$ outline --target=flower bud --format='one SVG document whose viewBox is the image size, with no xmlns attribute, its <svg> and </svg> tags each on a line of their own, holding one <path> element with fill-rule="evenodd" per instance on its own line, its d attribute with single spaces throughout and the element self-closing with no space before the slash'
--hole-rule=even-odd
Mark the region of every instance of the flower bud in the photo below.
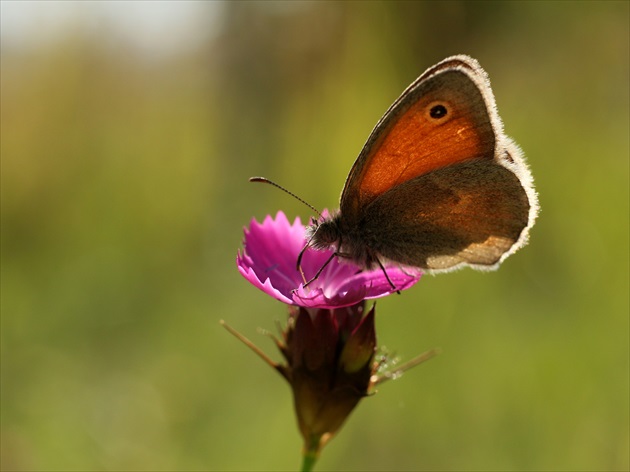
<svg viewBox="0 0 630 472">
<path fill-rule="evenodd" d="M 373 359 L 376 346 L 376 338 L 374 326 L 374 307 L 364 317 L 365 301 L 350 307 L 331 310 L 299 308 L 292 311 L 284 337 L 285 344 L 278 344 L 288 363 L 285 373 L 292 389 L 299 428 L 305 442 L 305 449 L 318 451 L 339 429 L 361 398 L 367 395 L 374 366 Z"/>
</svg>

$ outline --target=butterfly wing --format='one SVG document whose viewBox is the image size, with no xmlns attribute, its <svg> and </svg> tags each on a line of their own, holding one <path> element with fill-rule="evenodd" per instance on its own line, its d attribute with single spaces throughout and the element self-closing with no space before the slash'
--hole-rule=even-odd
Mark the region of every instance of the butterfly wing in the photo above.
<svg viewBox="0 0 630 472">
<path fill-rule="evenodd" d="M 401 263 L 429 269 L 445 270 L 466 264 L 480 268 L 492 268 L 526 242 L 528 229 L 533 224 L 537 209 L 537 198 L 532 186 L 532 179 L 517 147 L 504 135 L 487 76 L 475 60 L 466 56 L 453 56 L 429 69 L 413 83 L 390 108 L 376 126 L 349 174 L 341 199 L 341 213 L 345 226 L 352 234 L 348 242 L 351 248 L 367 247 L 372 254 Z"/>
<path fill-rule="evenodd" d="M 382 257 L 404 264 L 438 271 L 454 268 L 465 264 L 480 268 L 492 268 L 524 243 L 524 230 L 528 225 L 530 210 L 529 200 L 517 176 L 508 169 L 489 160 L 474 160 L 445 167 L 415 178 L 395 187 L 375 200 L 366 208 L 360 231 L 367 245 Z"/>
<path fill-rule="evenodd" d="M 390 189 L 413 178 L 444 166 L 476 158 L 493 159 L 496 139 L 493 124 L 501 130 L 498 116 L 494 117 L 494 102 L 487 104 L 479 83 L 487 80 L 484 73 L 475 60 L 466 56 L 456 56 L 447 59 L 428 70 L 406 89 L 377 124 L 356 161 L 348 177 L 341 197 L 340 208 L 344 217 L 351 221 L 356 221 L 362 210 L 376 198 Z M 433 111 L 440 111 L 441 106 L 447 112 L 444 116 L 431 117 Z"/>
</svg>

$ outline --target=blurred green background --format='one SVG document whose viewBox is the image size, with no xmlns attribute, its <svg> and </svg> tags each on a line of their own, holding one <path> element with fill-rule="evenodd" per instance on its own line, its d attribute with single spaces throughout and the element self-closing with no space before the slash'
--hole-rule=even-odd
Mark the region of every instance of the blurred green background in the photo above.
<svg viewBox="0 0 630 472">
<path fill-rule="evenodd" d="M 246 182 L 251 175 L 264 175 L 288 187 L 318 208 L 335 208 L 346 175 L 374 124 L 403 89 L 429 66 L 450 54 L 467 53 L 478 59 L 489 74 L 507 131 L 525 150 L 539 189 L 542 210 L 527 247 L 489 275 L 469 270 L 424 279 L 410 291 L 378 302 L 377 326 L 380 343 L 405 359 L 438 345 L 444 353 L 364 400 L 323 454 L 316 470 L 629 470 L 629 2 L 310 2 L 300 3 L 2 2 L 1 150 L 2 470 L 295 470 L 302 444 L 294 420 L 289 389 L 283 380 L 217 324 L 222 317 L 279 360 L 270 341 L 255 330 L 285 320 L 286 308 L 249 285 L 236 271 L 235 258 L 245 224 L 281 209 L 306 221 L 310 211 L 278 190 Z"/>
</svg>

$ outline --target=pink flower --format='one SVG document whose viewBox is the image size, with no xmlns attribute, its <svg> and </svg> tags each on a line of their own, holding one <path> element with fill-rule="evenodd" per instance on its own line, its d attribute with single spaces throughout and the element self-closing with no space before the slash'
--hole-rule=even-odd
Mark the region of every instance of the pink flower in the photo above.
<svg viewBox="0 0 630 472">
<path fill-rule="evenodd" d="M 380 374 L 381 362 L 375 360 L 376 351 L 375 306 L 367 310 L 365 300 L 382 297 L 395 291 L 409 288 L 419 280 L 422 273 L 417 269 L 392 266 L 366 271 L 346 259 L 333 257 L 334 249 L 320 251 L 310 248 L 304 250 L 301 261 L 302 275 L 296 266 L 298 257 L 307 244 L 306 229 L 297 217 L 292 225 L 281 211 L 274 218 L 267 216 L 261 224 L 253 218 L 249 228 L 245 228 L 244 249 L 237 254 L 237 265 L 240 273 L 251 283 L 273 297 L 289 305 L 289 320 L 279 339 L 274 337 L 275 344 L 280 349 L 284 362 L 276 363 L 246 338 L 228 326 L 224 326 L 285 378 L 292 389 L 299 428 L 304 440 L 303 455 L 303 470 L 310 470 L 324 445 L 336 434 L 362 398 L 367 397 L 376 385 L 431 357 L 434 353 L 424 355 L 389 373 Z M 304 279 L 309 280 L 321 270 L 320 275 L 304 288 Z"/>
<path fill-rule="evenodd" d="M 386 267 L 387 274 L 397 289 L 392 288 L 382 270 L 362 271 L 359 266 L 336 256 L 325 268 L 318 278 L 305 287 L 302 277 L 296 266 L 298 255 L 306 244 L 305 229 L 298 217 L 291 225 L 284 213 L 279 211 L 274 219 L 268 215 L 261 224 L 252 219 L 249 229 L 245 228 L 244 250 L 238 253 L 237 263 L 240 273 L 251 283 L 269 295 L 287 304 L 310 308 L 322 308 L 333 309 L 354 305 L 365 299 L 373 299 L 383 297 L 395 291 L 409 288 L 419 280 L 421 272 L 417 270 L 392 266 Z M 302 268 L 307 280 L 314 276 L 332 255 L 333 250 L 320 251 L 309 248 L 304 253 L 302 260 Z"/>
</svg>

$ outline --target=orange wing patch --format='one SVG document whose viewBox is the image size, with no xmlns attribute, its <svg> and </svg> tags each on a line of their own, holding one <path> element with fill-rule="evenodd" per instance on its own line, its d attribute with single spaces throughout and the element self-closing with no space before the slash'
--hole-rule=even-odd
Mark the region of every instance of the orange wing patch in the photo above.
<svg viewBox="0 0 630 472">
<path fill-rule="evenodd" d="M 460 82 L 457 87 L 452 87 L 452 81 L 447 91 L 440 87 L 430 90 L 405 109 L 399 111 L 399 116 L 391 116 L 391 124 L 381 131 L 381 137 L 372 145 L 359 178 L 359 206 L 363 206 L 393 187 L 416 177 L 446 166 L 473 159 L 494 157 L 495 137 L 485 103 L 482 97 L 472 82 L 460 72 L 452 80 Z M 443 120 L 431 118 L 430 111 L 436 104 L 445 106 L 447 113 Z"/>
</svg>

